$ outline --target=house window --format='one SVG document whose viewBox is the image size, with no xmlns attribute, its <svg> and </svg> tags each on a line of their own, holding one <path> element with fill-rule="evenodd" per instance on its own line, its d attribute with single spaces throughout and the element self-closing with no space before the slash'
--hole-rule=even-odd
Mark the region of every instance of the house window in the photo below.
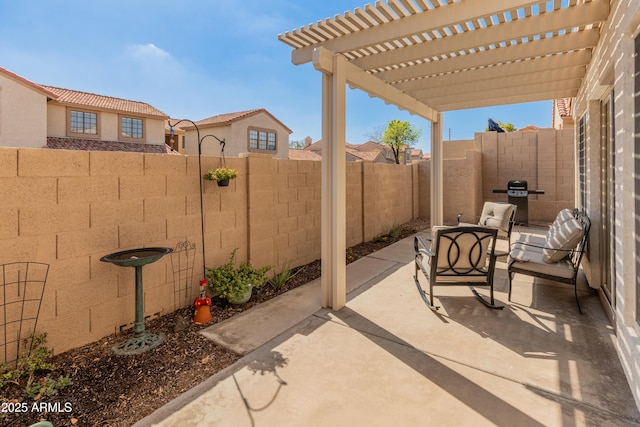
<svg viewBox="0 0 640 427">
<path fill-rule="evenodd" d="M 76 134 L 90 136 L 98 136 L 98 117 L 97 113 L 93 112 L 74 110 L 69 110 L 69 125 L 68 132 L 71 134 Z"/>
<path fill-rule="evenodd" d="M 253 128 L 249 128 L 248 133 L 248 143 L 249 151 L 270 152 L 275 152 L 277 149 L 277 135 L 274 130 Z"/>
<path fill-rule="evenodd" d="M 120 118 L 120 138 L 126 140 L 142 140 L 144 136 L 143 131 L 143 120 L 139 118 L 135 118 L 122 116 Z"/>
</svg>

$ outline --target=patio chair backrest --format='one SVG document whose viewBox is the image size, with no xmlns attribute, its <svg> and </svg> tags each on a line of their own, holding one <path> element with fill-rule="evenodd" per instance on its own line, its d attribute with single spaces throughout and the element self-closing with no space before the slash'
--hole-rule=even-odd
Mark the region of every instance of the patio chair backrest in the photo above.
<svg viewBox="0 0 640 427">
<path fill-rule="evenodd" d="M 487 253 L 493 254 L 495 247 L 495 241 L 497 234 L 497 229 L 488 227 L 466 226 L 456 227 L 436 227 L 432 230 L 437 266 L 436 274 L 440 276 L 475 275 L 487 275 Z"/>
<path fill-rule="evenodd" d="M 511 232 L 515 218 L 516 206 L 510 203 L 490 202 L 485 202 L 482 211 L 478 225 L 498 228 L 499 232 L 499 237 L 510 238 Z"/>
</svg>

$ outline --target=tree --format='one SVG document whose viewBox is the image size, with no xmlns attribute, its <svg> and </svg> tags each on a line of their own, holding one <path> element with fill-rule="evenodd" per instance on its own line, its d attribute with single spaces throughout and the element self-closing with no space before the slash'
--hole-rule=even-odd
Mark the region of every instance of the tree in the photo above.
<svg viewBox="0 0 640 427">
<path fill-rule="evenodd" d="M 514 132 L 518 129 L 511 123 L 504 123 L 496 120 L 496 123 L 506 132 Z M 485 127 L 485 131 L 488 131 L 488 127 L 489 126 Z"/>
<path fill-rule="evenodd" d="M 422 134 L 422 130 L 413 126 L 408 122 L 397 120 L 391 120 L 388 124 L 386 129 L 382 135 L 381 142 L 390 147 L 394 155 L 397 164 L 400 163 L 399 159 L 400 151 L 406 148 L 409 148 L 416 143 Z"/>
<path fill-rule="evenodd" d="M 305 141 L 303 140 L 292 140 L 294 141 L 289 141 L 289 148 L 300 149 L 304 148 L 305 144 Z"/>
</svg>

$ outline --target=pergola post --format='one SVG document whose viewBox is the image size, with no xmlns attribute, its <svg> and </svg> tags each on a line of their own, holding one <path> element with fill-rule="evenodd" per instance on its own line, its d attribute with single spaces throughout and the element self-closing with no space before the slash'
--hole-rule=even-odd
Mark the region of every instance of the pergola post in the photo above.
<svg viewBox="0 0 640 427">
<path fill-rule="evenodd" d="M 431 197 L 430 216 L 431 226 L 443 225 L 443 159 L 442 136 L 442 113 L 437 113 L 437 121 L 432 121 L 431 132 L 431 152 L 430 183 Z"/>
<path fill-rule="evenodd" d="M 322 268 L 321 275 L 322 305 L 337 310 L 341 309 L 346 303 L 346 143 L 346 59 L 341 55 L 331 55 L 331 73 L 323 72 L 322 85 L 322 136 L 323 140 L 322 163 L 322 192 L 321 207 L 322 213 L 321 236 L 321 246 Z M 327 61 L 326 55 L 322 60 Z"/>
</svg>

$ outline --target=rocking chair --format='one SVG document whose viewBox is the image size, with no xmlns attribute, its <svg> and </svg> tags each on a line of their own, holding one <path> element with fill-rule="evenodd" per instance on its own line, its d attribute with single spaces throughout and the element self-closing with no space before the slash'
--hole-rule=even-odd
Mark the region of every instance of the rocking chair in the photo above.
<svg viewBox="0 0 640 427">
<path fill-rule="evenodd" d="M 495 246 L 498 228 L 473 226 L 456 226 L 454 227 L 434 227 L 432 231 L 432 245 L 427 245 L 423 239 L 418 236 L 414 238 L 415 260 L 415 283 L 422 298 L 432 310 L 438 310 L 440 306 L 435 306 L 433 302 L 434 297 L 433 290 L 434 286 L 455 286 L 464 285 L 469 286 L 476 297 L 489 308 L 502 310 L 505 306 L 496 306 L 494 299 L 493 283 L 495 264 Z M 418 275 L 420 269 L 429 282 L 429 297 L 419 282 Z M 489 286 L 490 296 L 488 301 L 475 290 L 477 286 Z"/>
</svg>

